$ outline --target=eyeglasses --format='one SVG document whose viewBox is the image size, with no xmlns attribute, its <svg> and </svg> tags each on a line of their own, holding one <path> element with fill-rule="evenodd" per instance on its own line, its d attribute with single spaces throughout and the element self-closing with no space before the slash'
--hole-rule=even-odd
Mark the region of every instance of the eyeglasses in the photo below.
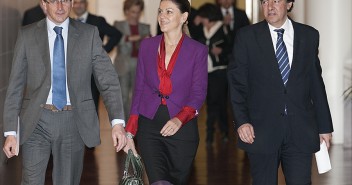
<svg viewBox="0 0 352 185">
<path fill-rule="evenodd" d="M 64 4 L 68 4 L 73 0 L 45 0 L 46 3 L 55 4 L 63 3 Z"/>
</svg>

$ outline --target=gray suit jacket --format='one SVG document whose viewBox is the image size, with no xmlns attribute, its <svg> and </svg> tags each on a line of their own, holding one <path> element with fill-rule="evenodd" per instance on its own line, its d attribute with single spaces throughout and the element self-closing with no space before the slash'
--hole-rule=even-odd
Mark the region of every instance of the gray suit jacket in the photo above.
<svg viewBox="0 0 352 185">
<path fill-rule="evenodd" d="M 124 38 L 123 36 L 118 45 L 118 54 L 115 60 L 114 64 L 119 75 L 124 75 L 128 70 L 129 72 L 127 63 L 130 62 L 131 58 L 132 48 L 133 50 L 132 42 L 126 42 L 125 37 Z M 132 34 L 131 33 L 129 25 L 127 21 L 115 21 L 114 23 L 114 27 L 118 29 L 119 31 L 123 33 L 124 36 L 128 36 Z M 138 26 L 138 30 L 139 34 L 143 37 L 149 36 L 151 35 L 150 30 L 150 25 L 139 23 Z"/>
<path fill-rule="evenodd" d="M 109 57 L 102 47 L 102 43 L 97 28 L 88 24 L 81 23 L 70 19 L 68 34 L 67 53 L 67 80 L 71 103 L 74 114 L 74 121 L 77 125 L 80 134 L 83 140 L 88 147 L 92 147 L 100 144 L 99 124 L 91 92 L 91 76 L 94 75 L 108 112 L 110 120 L 115 119 L 123 119 L 123 109 L 119 83 L 117 74 L 113 67 Z M 41 116 L 42 108 L 47 99 L 51 85 L 51 69 L 46 18 L 35 24 L 22 28 L 19 33 L 18 39 L 16 44 L 10 79 L 5 102 L 4 113 L 4 132 L 11 131 L 15 131 L 17 127 L 17 116 L 20 115 L 21 125 L 20 129 L 21 145 L 25 142 L 34 130 Z"/>
</svg>

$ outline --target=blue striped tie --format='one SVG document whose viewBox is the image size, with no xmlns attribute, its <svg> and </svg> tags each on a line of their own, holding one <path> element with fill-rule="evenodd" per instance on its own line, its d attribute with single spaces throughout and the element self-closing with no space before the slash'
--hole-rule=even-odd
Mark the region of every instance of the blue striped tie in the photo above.
<svg viewBox="0 0 352 185">
<path fill-rule="evenodd" d="M 289 60 L 287 51 L 286 46 L 283 39 L 284 29 L 276 29 L 273 31 L 276 31 L 278 36 L 277 40 L 276 49 L 276 56 L 281 74 L 284 85 L 286 86 L 287 81 L 288 81 L 290 70 Z"/>
<path fill-rule="evenodd" d="M 54 43 L 53 60 L 53 82 L 52 86 L 53 100 L 53 104 L 58 110 L 62 110 L 64 106 L 65 106 L 67 102 L 66 91 L 66 81 L 65 62 L 65 58 L 64 43 L 62 35 L 62 27 L 59 27 L 55 26 L 54 29 L 57 35 Z"/>
</svg>

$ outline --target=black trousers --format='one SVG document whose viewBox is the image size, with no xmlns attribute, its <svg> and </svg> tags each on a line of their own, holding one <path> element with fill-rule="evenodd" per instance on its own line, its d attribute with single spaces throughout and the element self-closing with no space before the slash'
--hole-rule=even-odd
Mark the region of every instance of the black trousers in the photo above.
<svg viewBox="0 0 352 185">
<path fill-rule="evenodd" d="M 212 143 L 213 139 L 213 135 L 215 131 L 214 126 L 215 122 L 218 121 L 219 127 L 221 132 L 226 136 L 228 135 L 228 123 L 227 106 L 228 86 L 226 73 L 226 69 L 221 69 L 208 74 L 208 79 L 207 102 L 207 118 L 206 122 L 207 126 L 207 141 Z"/>
<path fill-rule="evenodd" d="M 174 136 L 164 137 L 160 134 L 162 128 L 170 118 L 167 107 L 161 104 L 153 120 L 151 120 L 143 116 L 139 116 L 138 131 L 136 137 L 139 150 L 140 150 L 140 154 L 143 160 L 150 184 L 160 180 L 165 180 L 177 185 L 183 185 L 187 184 L 188 179 L 192 164 L 195 157 L 199 142 L 199 135 L 198 131 L 197 120 L 194 119 L 185 124 Z"/>
<path fill-rule="evenodd" d="M 280 163 L 285 177 L 286 185 L 311 185 L 311 175 L 312 157 L 312 153 L 307 153 L 300 151 L 296 145 L 292 143 L 290 137 L 291 136 L 290 129 L 290 125 L 288 123 L 284 123 L 283 128 L 284 138 L 280 147 L 277 152 L 273 153 L 248 153 L 248 158 L 249 156 L 251 174 L 253 179 L 253 185 L 278 185 L 278 170 Z"/>
</svg>

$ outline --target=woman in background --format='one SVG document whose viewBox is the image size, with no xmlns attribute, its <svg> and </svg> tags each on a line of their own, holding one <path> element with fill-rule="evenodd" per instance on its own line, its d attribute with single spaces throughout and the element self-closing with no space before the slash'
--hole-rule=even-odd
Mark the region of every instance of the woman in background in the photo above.
<svg viewBox="0 0 352 185">
<path fill-rule="evenodd" d="M 141 40 L 147 37 L 150 37 L 150 26 L 139 22 L 140 17 L 144 8 L 144 0 L 125 0 L 123 5 L 123 9 L 126 19 L 127 20 L 121 21 L 115 21 L 114 26 L 116 28 L 123 34 L 123 38 L 120 41 L 118 45 L 118 54 L 115 60 L 114 64 L 117 71 L 119 75 L 119 79 L 121 87 L 124 109 L 125 116 L 128 117 L 130 109 L 131 101 L 135 78 L 138 54 L 139 45 Z"/>
<path fill-rule="evenodd" d="M 140 47 L 138 60 L 136 81 L 129 120 L 126 128 L 128 140 L 125 150 L 131 149 L 136 153 L 134 142 L 132 138 L 136 135 L 139 151 L 144 162 L 146 171 L 149 179 L 149 183 L 153 185 L 164 185 L 168 184 L 183 185 L 187 183 L 192 163 L 195 157 L 199 142 L 199 137 L 196 117 L 206 97 L 207 79 L 207 47 L 189 38 L 183 30 L 186 26 L 190 8 L 189 0 L 161 0 L 158 12 L 158 22 L 163 33 L 164 34 L 143 40 Z"/>
<path fill-rule="evenodd" d="M 227 85 L 227 78 L 226 74 L 228 61 L 228 56 L 231 51 L 231 43 L 232 39 L 227 28 L 223 23 L 222 19 L 223 19 L 220 9 L 214 4 L 206 3 L 199 8 L 197 16 L 198 16 L 203 26 L 202 33 L 196 39 L 200 42 L 208 46 L 209 53 L 208 54 L 208 72 L 207 107 L 207 133 L 206 140 L 207 146 L 211 146 L 214 139 L 214 125 L 216 121 L 218 122 L 222 137 L 223 142 L 228 142 L 228 130 L 227 103 L 228 90 Z"/>
</svg>

